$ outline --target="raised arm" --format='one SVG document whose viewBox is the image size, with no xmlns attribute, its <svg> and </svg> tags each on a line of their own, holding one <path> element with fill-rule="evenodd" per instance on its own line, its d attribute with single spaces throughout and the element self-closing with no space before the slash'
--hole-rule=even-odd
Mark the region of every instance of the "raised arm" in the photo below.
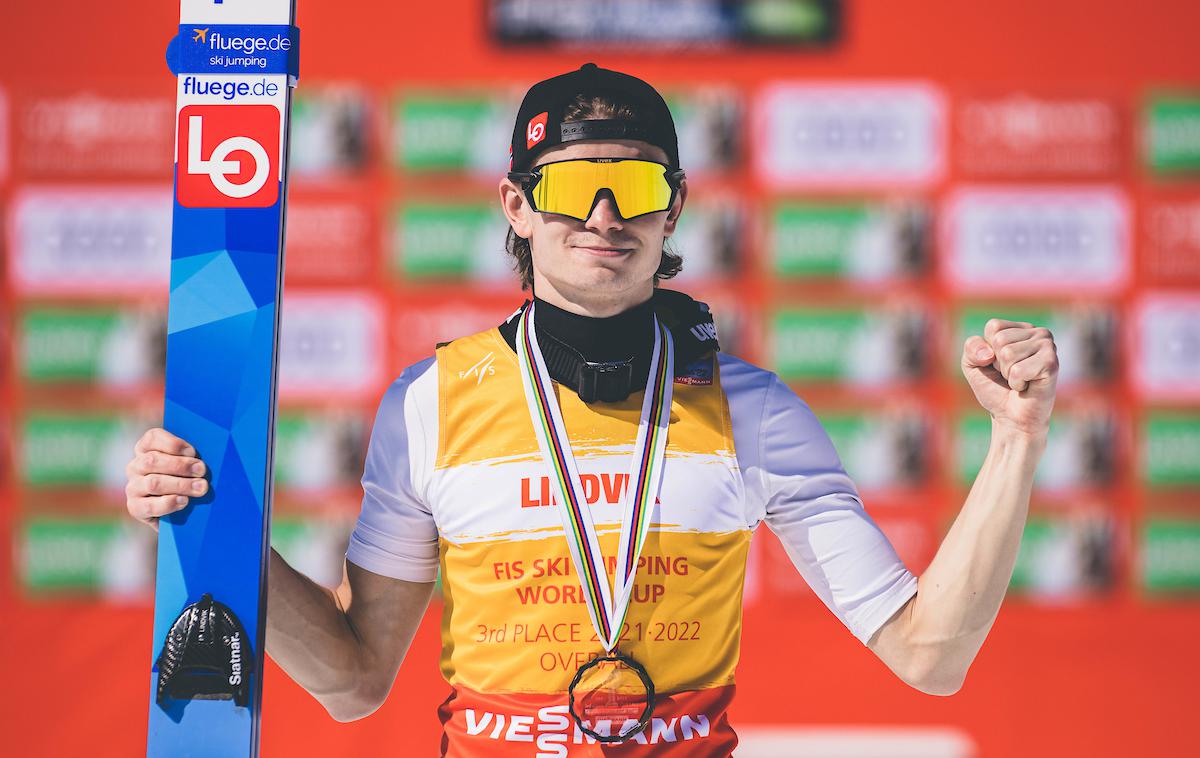
<svg viewBox="0 0 1200 758">
<path fill-rule="evenodd" d="M 947 695 L 959 690 L 995 619 L 1011 579 L 1027 515 L 1035 468 L 1045 446 L 1058 372 L 1056 349 L 1050 331 L 1025 322 L 990 319 L 982 337 L 972 336 L 965 342 L 961 365 L 964 374 L 982 407 L 992 415 L 991 445 L 979 473 L 960 512 L 927 570 L 919 577 L 917 594 L 880 629 L 870 642 L 871 649 L 894 671 L 903 671 L 927 693 Z"/>
</svg>

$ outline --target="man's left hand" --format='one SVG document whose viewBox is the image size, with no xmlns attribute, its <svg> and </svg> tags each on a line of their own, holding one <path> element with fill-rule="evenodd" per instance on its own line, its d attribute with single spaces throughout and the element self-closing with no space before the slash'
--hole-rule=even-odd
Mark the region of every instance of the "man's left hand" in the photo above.
<svg viewBox="0 0 1200 758">
<path fill-rule="evenodd" d="M 961 364 L 963 372 L 981 406 L 990 413 L 995 423 L 1006 426 L 1024 434 L 1043 435 L 1047 432 L 1055 395 L 1059 364 L 1053 336 L 1048 329 L 1028 323 L 993 318 L 986 323 L 983 336 L 974 335 L 965 340 Z"/>
</svg>

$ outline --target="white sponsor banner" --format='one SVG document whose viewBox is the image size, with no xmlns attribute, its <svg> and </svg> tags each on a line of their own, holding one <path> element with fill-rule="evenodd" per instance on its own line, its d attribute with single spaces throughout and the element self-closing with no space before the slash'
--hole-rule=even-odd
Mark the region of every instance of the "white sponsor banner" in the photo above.
<svg viewBox="0 0 1200 758">
<path fill-rule="evenodd" d="M 65 94 L 40 93 L 23 101 L 18 109 L 14 109 L 13 132 L 21 146 L 20 153 L 12 157 L 24 177 L 85 177 L 92 180 L 98 176 L 162 177 L 167 175 L 172 127 L 172 106 L 168 97 L 155 94 L 86 90 Z"/>
<path fill-rule="evenodd" d="M 1167 400 L 1192 400 L 1200 398 L 1200 295 L 1176 293 L 1147 293 L 1133 307 L 1132 327 L 1129 337 L 1129 365 L 1134 386 L 1144 397 Z"/>
<path fill-rule="evenodd" d="M 1193 190 L 1178 196 L 1149 195 L 1142 204 L 1143 232 L 1143 246 L 1140 250 L 1144 271 L 1157 281 L 1176 283 L 1185 280 L 1200 284 L 1200 194 Z"/>
<path fill-rule="evenodd" d="M 406 298 L 398 302 L 392 321 L 391 340 L 388 351 L 400 365 L 413 364 L 434 354 L 436 344 L 494 327 L 513 313 L 513 299 L 502 295 L 490 298 L 470 297 L 464 296 L 461 289 L 430 298 L 414 299 Z"/>
<path fill-rule="evenodd" d="M 929 83 L 802 83 L 780 82 L 765 87 L 756 105 L 753 121 L 756 171 L 768 186 L 779 188 L 810 187 L 868 187 L 901 185 L 926 186 L 940 180 L 945 168 L 946 110 L 942 93 Z"/>
<path fill-rule="evenodd" d="M 290 282 L 305 278 L 326 283 L 366 278 L 374 271 L 375 258 L 378 254 L 374 241 L 372 212 L 365 201 L 357 197 L 307 196 L 289 189 L 287 215 L 287 269 Z"/>
<path fill-rule="evenodd" d="M 335 393 L 339 402 L 357 393 L 377 393 L 382 385 L 382 309 L 376 298 L 364 292 L 306 293 L 289 292 L 284 296 L 279 349 L 279 390 L 281 397 L 308 396 Z"/>
<path fill-rule="evenodd" d="M 22 294 L 161 294 L 166 292 L 170 257 L 172 197 L 169 187 L 137 187 L 124 186 L 42 187 L 19 190 L 9 211 L 9 276 L 15 291 Z"/>
<path fill-rule="evenodd" d="M 978 175 L 1069 175 L 1094 177 L 1114 173 L 1120 166 L 1122 129 L 1118 107 L 1114 102 L 1099 98 L 1035 97 L 1022 92 L 1002 97 L 974 98 L 961 103 L 958 109 L 953 152 L 957 163 L 964 171 Z"/>
<path fill-rule="evenodd" d="M 1123 192 L 1111 187 L 1013 188 L 967 187 L 950 194 L 944 205 L 940 223 L 940 242 L 943 276 L 957 291 L 974 293 L 1045 294 L 1105 293 L 1120 290 L 1128 281 L 1130 265 L 1130 209 Z"/>
</svg>

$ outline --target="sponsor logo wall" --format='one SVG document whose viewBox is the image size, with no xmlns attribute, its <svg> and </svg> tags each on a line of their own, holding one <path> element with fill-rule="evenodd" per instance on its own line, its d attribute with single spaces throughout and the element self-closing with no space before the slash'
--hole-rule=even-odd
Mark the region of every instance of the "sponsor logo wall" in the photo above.
<svg viewBox="0 0 1200 758">
<path fill-rule="evenodd" d="M 982 463 L 990 429 L 958 375 L 958 350 L 993 315 L 1036 322 L 1055 332 L 1063 365 L 1058 407 L 1011 586 L 1012 595 L 1030 603 L 1195 602 L 1200 590 L 1200 151 L 1194 139 L 1200 95 L 1150 93 L 1138 104 L 1093 94 L 950 93 L 931 81 L 770 82 L 752 93 L 721 84 L 678 86 L 669 92 L 695 194 L 674 243 L 686 260 L 678 286 L 712 303 L 725 348 L 773 368 L 816 409 L 876 520 L 915 573 L 926 567 Z M 5 219 L 5 292 L 10 388 L 2 408 L 6 499 L 15 505 L 9 536 L 17 592 L 31 599 L 88 597 L 99 603 L 148 603 L 153 575 L 153 534 L 128 520 L 120 506 L 124 464 L 140 430 L 159 423 L 169 248 L 171 107 L 166 97 L 91 90 L 32 95 L 4 90 L 0 134 L 13 143 L 0 197 Z M 498 323 L 521 301 L 503 245 L 505 226 L 494 199 L 519 83 L 502 80 L 489 90 L 374 90 L 349 82 L 308 82 L 297 94 L 286 294 L 282 336 L 275 545 L 295 566 L 333 585 L 360 497 L 357 484 L 376 402 L 391 379 L 442 341 Z M 177 114 L 180 197 L 184 205 L 212 205 L 216 185 L 250 207 L 273 203 L 279 180 L 277 111 L 220 104 L 247 82 L 185 79 L 179 85 L 198 100 Z M 750 605 L 812 597 L 773 538 L 755 539 L 746 597 Z"/>
<path fill-rule="evenodd" d="M 1194 261 L 1200 245 L 1200 149 L 1192 139 L 1200 95 L 1152 92 L 1128 105 L 1090 92 L 1044 96 L 1019 91 L 951 94 L 932 81 L 778 81 L 750 93 L 720 83 L 668 88 L 695 197 L 674 243 L 687 262 L 677 285 L 713 303 L 725 348 L 778 370 L 818 411 L 874 514 L 924 569 L 987 449 L 988 426 L 959 382 L 957 350 L 992 314 L 1050 326 L 1062 357 L 1061 397 L 1013 590 L 1042 600 L 1082 594 L 1200 591 L 1200 566 L 1184 566 L 1200 480 L 1186 462 L 1200 396 L 1200 275 Z M 322 492 L 322 517 L 350 523 L 357 509 L 356 479 L 376 401 L 392 377 L 443 340 L 497 323 L 519 302 L 492 185 L 505 166 L 508 122 L 520 95 L 519 82 L 484 89 L 370 89 L 352 82 L 309 82 L 297 93 L 281 373 L 280 518 Z M 123 534 L 121 513 L 95 505 L 120 486 L 122 461 L 138 429 L 157 422 L 169 237 L 170 102 L 166 97 L 115 91 L 4 92 L 1 133 L 13 138 L 13 169 L 5 190 L 7 308 L 12 312 L 12 397 L 6 410 L 16 472 L 9 493 L 21 510 L 12 536 L 22 592 L 102 592 L 99 563 L 48 573 L 45 561 L 56 545 L 84 544 L 99 557 Z M 218 184 L 247 206 L 270 203 L 278 187 L 279 122 L 272 106 L 221 105 L 231 97 L 275 99 L 250 78 L 184 77 L 179 85 L 195 102 L 179 111 L 178 179 L 184 204 L 209 205 Z M 117 581 L 122 599 L 149 582 L 131 561 Z M 93 528 L 57 526 L 64 505 L 97 521 Z M 341 548 L 326 541 L 328 565 L 337 566 Z M 757 571 L 755 582 L 797 582 Z M 1069 564 L 1075 580 L 1052 579 Z M 767 538 L 755 550 L 778 550 Z"/>
<path fill-rule="evenodd" d="M 988 443 L 988 422 L 960 377 L 961 340 L 992 316 L 1039 322 L 1054 330 L 1062 362 L 1058 403 L 1007 600 L 960 694 L 932 699 L 898 681 L 837 624 L 766 528 L 751 544 L 734 721 L 743 755 L 1200 755 L 1187 722 L 1198 676 L 1193 646 L 1200 605 L 1200 83 L 1186 39 L 1200 11 L 1179 0 L 1128 8 L 1117 3 L 1011 4 L 987 14 L 952 3 L 841 3 L 836 0 L 617 2 L 493 0 L 485 3 L 366 4 L 379 19 L 344 35 L 341 6 L 300 2 L 307 42 L 289 126 L 291 145 L 273 543 L 291 564 L 326 586 L 339 582 L 345 541 L 360 506 L 363 457 L 378 401 L 392 379 L 442 341 L 499 324 L 525 297 L 513 281 L 496 194 L 519 100 L 531 80 L 589 61 L 635 72 L 661 87 L 674 115 L 692 193 L 672 244 L 686 261 L 675 286 L 711 304 L 723 349 L 778 371 L 818 413 L 876 522 L 914 573 L 924 572 L 967 495 Z M 220 70 L 172 79 L 161 54 L 175 21 L 158 3 L 118 15 L 79 3 L 67 54 L 38 34 L 11 33 L 0 80 L 0 604 L 10 620 L 0 668 L 23 688 L 5 702 L 17 747 L 30 756 L 97 752 L 90 736 L 116 720 L 142 724 L 155 534 L 124 515 L 123 469 L 138 433 L 161 422 L 174 158 L 201 197 L 221 179 L 248 204 L 264 201 L 278 182 L 278 125 L 228 128 L 221 108 L 276 104 L 260 65 L 293 52 L 287 36 L 188 32 L 183 46 Z M 402 745 L 433 753 L 439 740 L 436 602 L 383 709 L 361 723 L 337 724 L 277 669 L 268 673 L 264 735 L 266 754 L 372 755 Z M 54 7 L 24 3 L 11 29 L 55 29 Z M 100 755 L 143 751 L 144 732 L 109 729 Z M 188 98 L 180 145 L 173 85 Z M 461 382 L 491 382 L 486 356 Z"/>
</svg>

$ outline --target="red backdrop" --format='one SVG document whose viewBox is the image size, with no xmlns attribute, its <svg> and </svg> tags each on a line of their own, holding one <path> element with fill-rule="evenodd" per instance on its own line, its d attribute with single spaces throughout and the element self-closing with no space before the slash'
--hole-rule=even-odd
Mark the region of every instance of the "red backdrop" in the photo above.
<svg viewBox="0 0 1200 758">
<path fill-rule="evenodd" d="M 1195 37 L 1200 8 L 1187 0 L 1146 3 L 1014 0 L 989 6 L 950 0 L 848 2 L 842 43 L 824 52 L 747 51 L 676 54 L 578 53 L 498 49 L 487 42 L 481 2 L 406 3 L 299 0 L 298 22 L 304 32 L 302 82 L 355 81 L 383 92 L 394 86 L 531 82 L 591 59 L 659 83 L 711 78 L 749 93 L 770 79 L 929 79 L 949 94 L 1021 90 L 1102 95 L 1134 114 L 1149 85 L 1197 88 L 1200 72 Z M 1194 720 L 1200 604 L 1193 601 L 1145 599 L 1131 588 L 1125 561 L 1116 591 L 1057 607 L 1010 597 L 960 693 L 948 699 L 925 696 L 901 683 L 809 596 L 782 603 L 751 603 L 746 614 L 734 724 L 858 724 L 954 726 L 969 735 L 983 755 L 1200 755 Z M 16 487 L 4 486 L 1 528 L 0 628 L 0 724 L 8 748 L 21 755 L 134 755 L 144 750 L 151 616 L 149 607 L 78 599 L 30 599 L 13 578 L 12 531 L 17 520 Z M 85 3 L 45 0 L 37 3 L 9 3 L 0 13 L 0 82 L 15 102 L 25 93 L 89 88 L 169 94 L 174 86 L 161 55 L 179 12 L 170 0 Z M 368 720 L 339 725 L 276 667 L 269 665 L 265 688 L 264 755 L 378 755 L 435 752 L 439 730 L 435 709 L 447 690 L 437 671 L 439 607 L 429 613 L 385 706 Z M 17 415 L 28 401 L 6 369 L 3 406 Z M 734 291 L 751 299 L 774 292 L 765 276 L 739 280 Z M 1128 473 L 1113 482 L 1128 517 L 1139 497 Z M 962 399 L 940 385 L 931 403 L 957 404 Z M 956 507 L 961 489 L 929 490 Z M 1127 162 L 1116 178 L 1135 185 L 1136 167 Z M 1131 392 L 1122 380 L 1111 391 L 1120 402 Z M 15 296 L 7 290 L 0 308 L 6 319 Z M 929 561 L 925 554 L 909 561 L 915 572 Z M 4 192 L 22 179 L 14 169 Z M 388 372 L 404 361 L 389 354 Z M 377 394 L 359 403 L 369 409 Z"/>
</svg>

